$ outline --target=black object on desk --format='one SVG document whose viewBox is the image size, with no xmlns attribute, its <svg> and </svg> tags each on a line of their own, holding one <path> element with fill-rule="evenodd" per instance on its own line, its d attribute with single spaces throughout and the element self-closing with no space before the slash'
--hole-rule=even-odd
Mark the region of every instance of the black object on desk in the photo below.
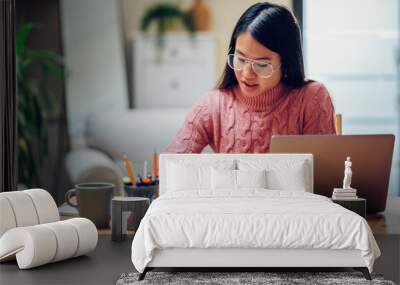
<svg viewBox="0 0 400 285">
<path fill-rule="evenodd" d="M 362 198 L 353 198 L 355 199 L 348 200 L 332 199 L 333 202 L 338 204 L 345 208 L 350 210 L 358 214 L 364 218 L 366 218 L 366 199 Z"/>
<path fill-rule="evenodd" d="M 142 197 L 149 198 L 151 202 L 158 197 L 158 192 L 159 186 L 157 185 L 140 186 L 124 185 L 124 189 L 127 196 L 130 197 Z"/>
<path fill-rule="evenodd" d="M 121 241 L 125 240 L 127 236 L 128 222 L 128 216 L 132 216 L 134 220 L 133 221 L 133 230 L 136 231 L 139 226 L 141 220 L 144 216 L 150 204 L 150 200 L 148 198 L 140 197 L 114 197 L 112 200 L 112 241 Z"/>
</svg>

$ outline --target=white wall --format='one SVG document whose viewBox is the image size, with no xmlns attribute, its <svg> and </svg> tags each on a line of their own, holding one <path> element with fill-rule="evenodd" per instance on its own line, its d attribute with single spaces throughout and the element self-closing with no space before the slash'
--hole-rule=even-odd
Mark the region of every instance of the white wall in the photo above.
<svg viewBox="0 0 400 285">
<path fill-rule="evenodd" d="M 61 0 L 62 29 L 65 59 L 69 74 L 66 82 L 68 122 L 72 146 L 79 146 L 84 143 L 83 136 L 85 129 L 85 119 L 92 113 L 99 113 L 113 109 L 121 110 L 127 108 L 128 104 L 125 65 L 120 17 L 119 0 Z"/>
</svg>

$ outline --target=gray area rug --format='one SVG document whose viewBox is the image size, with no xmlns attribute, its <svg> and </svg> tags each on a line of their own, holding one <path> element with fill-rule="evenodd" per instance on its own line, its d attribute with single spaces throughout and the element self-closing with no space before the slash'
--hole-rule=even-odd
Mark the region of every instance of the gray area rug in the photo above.
<svg viewBox="0 0 400 285">
<path fill-rule="evenodd" d="M 372 275 L 373 281 L 366 280 L 361 272 L 148 272 L 144 280 L 138 281 L 139 273 L 132 273 L 122 274 L 116 284 L 118 285 L 149 284 L 155 284 L 159 285 L 168 284 L 176 285 L 191 284 L 211 284 L 215 285 L 220 284 L 226 285 L 237 284 L 280 284 L 284 285 L 299 284 L 328 284 L 328 285 L 364 284 L 395 285 L 392 281 L 384 280 L 382 276 L 378 275 Z"/>
</svg>

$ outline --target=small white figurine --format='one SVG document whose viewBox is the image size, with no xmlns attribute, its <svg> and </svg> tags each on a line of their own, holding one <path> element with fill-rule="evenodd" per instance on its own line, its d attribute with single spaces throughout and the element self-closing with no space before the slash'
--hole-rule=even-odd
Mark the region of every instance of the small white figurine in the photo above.
<svg viewBox="0 0 400 285">
<path fill-rule="evenodd" d="M 352 189 L 351 186 L 352 175 L 352 171 L 351 167 L 352 165 L 351 158 L 349 157 L 347 157 L 345 163 L 344 177 L 343 184 L 343 189 Z"/>
</svg>

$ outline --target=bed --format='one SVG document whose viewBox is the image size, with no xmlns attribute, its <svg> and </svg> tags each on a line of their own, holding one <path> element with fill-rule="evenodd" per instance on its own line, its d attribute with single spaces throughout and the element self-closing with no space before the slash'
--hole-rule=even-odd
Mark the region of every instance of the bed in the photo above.
<svg viewBox="0 0 400 285">
<path fill-rule="evenodd" d="M 313 160 L 310 154 L 163 154 L 160 157 L 160 197 L 153 202 L 142 220 L 132 243 L 132 262 L 140 274 L 139 280 L 143 279 L 149 270 L 161 267 L 235 267 L 240 268 L 271 267 L 351 267 L 362 271 L 366 279 L 370 279 L 374 261 L 381 254 L 366 220 L 360 216 L 334 203 L 327 197 L 313 194 Z"/>
</svg>

